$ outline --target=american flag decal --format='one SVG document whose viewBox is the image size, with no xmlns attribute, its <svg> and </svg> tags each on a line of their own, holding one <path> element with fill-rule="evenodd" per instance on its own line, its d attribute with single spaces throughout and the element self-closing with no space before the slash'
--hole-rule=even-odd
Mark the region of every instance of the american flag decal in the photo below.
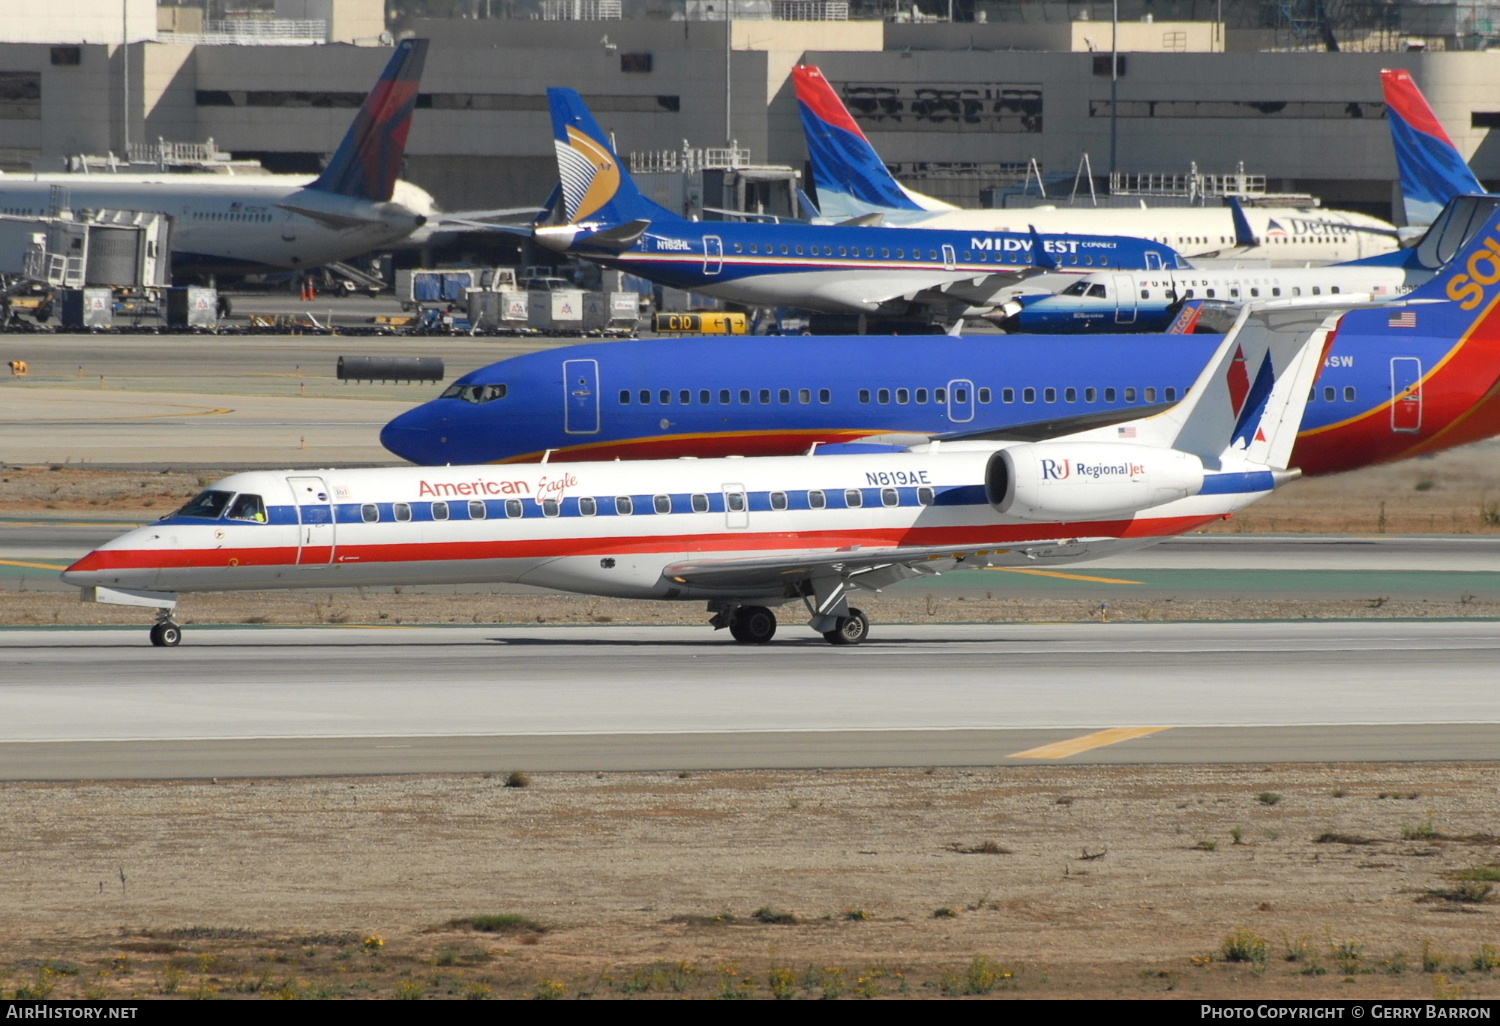
<svg viewBox="0 0 1500 1026">
<path fill-rule="evenodd" d="M 1123 438 L 1133 438 L 1137 437 L 1137 428 L 1134 426 L 1122 426 L 1117 428 L 1118 437 Z"/>
<path fill-rule="evenodd" d="M 1417 325 L 1417 315 L 1415 311 L 1408 310 L 1397 314 L 1393 314 L 1388 320 L 1388 326 L 1392 327 L 1415 328 Z"/>
</svg>

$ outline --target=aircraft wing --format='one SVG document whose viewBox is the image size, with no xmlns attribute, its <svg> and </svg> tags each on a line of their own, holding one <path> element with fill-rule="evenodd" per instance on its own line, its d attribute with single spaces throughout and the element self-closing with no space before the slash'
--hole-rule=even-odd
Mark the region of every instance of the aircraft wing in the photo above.
<svg viewBox="0 0 1500 1026">
<path fill-rule="evenodd" d="M 276 205 L 281 209 L 309 218 L 332 230 L 341 230 L 362 227 L 367 225 L 381 223 L 382 218 L 364 218 L 286 203 Z"/>
<path fill-rule="evenodd" d="M 1074 538 L 1054 541 L 1029 541 L 1016 546 L 979 549 L 958 547 L 855 548 L 828 551 L 824 553 L 685 561 L 665 568 L 663 576 L 673 582 L 703 588 L 760 591 L 822 577 L 837 576 L 868 590 L 877 590 L 902 580 L 960 569 L 990 566 L 1004 556 L 1054 556 L 1063 548 L 1069 556 L 1086 554 L 1087 545 Z"/>
<path fill-rule="evenodd" d="M 976 276 L 973 271 L 949 271 L 939 268 L 914 268 L 897 274 L 884 274 L 877 278 L 861 278 L 857 271 L 830 273 L 821 281 L 809 288 L 810 295 L 826 304 L 875 312 L 886 303 L 901 299 L 931 306 L 988 306 L 982 301 L 977 303 L 969 298 L 968 290 L 954 287 L 1004 279 L 1011 286 L 1024 279 L 1024 274 L 993 274 Z M 996 284 L 984 293 L 992 294 L 1000 287 Z"/>
</svg>

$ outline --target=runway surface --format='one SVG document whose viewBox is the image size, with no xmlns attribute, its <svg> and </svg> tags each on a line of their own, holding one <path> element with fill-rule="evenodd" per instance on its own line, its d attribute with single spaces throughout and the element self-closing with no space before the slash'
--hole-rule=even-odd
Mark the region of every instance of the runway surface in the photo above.
<svg viewBox="0 0 1500 1026">
<path fill-rule="evenodd" d="M 179 650 L 151 649 L 141 629 L 0 629 L 0 779 L 498 770 L 521 764 L 534 769 L 717 768 L 1071 762 L 1433 760 L 1494 758 L 1500 755 L 1500 691 L 1488 685 L 1500 660 L 1500 630 L 1491 622 L 1388 622 L 877 626 L 870 644 L 841 650 L 792 627 L 772 645 L 747 649 L 701 628 L 547 627 L 437 628 L 191 629 Z"/>
</svg>

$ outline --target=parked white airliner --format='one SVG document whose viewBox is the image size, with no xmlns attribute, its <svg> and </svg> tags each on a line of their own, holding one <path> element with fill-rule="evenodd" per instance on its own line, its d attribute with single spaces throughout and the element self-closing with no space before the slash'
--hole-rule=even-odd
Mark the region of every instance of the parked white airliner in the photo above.
<svg viewBox="0 0 1500 1026">
<path fill-rule="evenodd" d="M 708 602 L 713 624 L 743 643 L 766 643 L 777 629 L 773 606 L 802 601 L 811 627 L 835 644 L 857 644 L 868 633 L 868 618 L 849 604 L 849 593 L 962 567 L 1051 566 L 1115 554 L 1222 519 L 1299 475 L 1287 463 L 1337 311 L 1255 308 L 1244 311 L 1182 402 L 1159 415 L 1040 442 L 948 442 L 890 454 L 777 457 L 243 473 L 223 479 L 157 524 L 133 530 L 83 557 L 61 575 L 93 600 L 158 608 L 153 644 L 176 646 L 182 631 L 170 618 L 181 592 L 513 581 L 594 595 Z"/>
<path fill-rule="evenodd" d="M 295 175 L 237 176 L 210 174 L 0 174 L 0 216 L 48 217 L 59 203 L 73 209 L 113 209 L 158 212 L 173 217 L 173 270 L 202 273 L 251 273 L 277 269 L 313 268 L 385 247 L 401 240 L 426 223 L 435 208 L 431 195 L 398 177 L 429 41 L 413 38 L 401 42 L 323 173 L 315 179 Z"/>
</svg>

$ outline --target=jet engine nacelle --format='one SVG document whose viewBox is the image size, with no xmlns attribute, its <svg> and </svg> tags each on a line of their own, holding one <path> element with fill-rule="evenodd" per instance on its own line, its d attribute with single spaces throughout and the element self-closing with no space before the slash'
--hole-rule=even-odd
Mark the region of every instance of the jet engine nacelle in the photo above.
<svg viewBox="0 0 1500 1026">
<path fill-rule="evenodd" d="M 1171 449 L 1128 443 L 1106 442 L 1044 442 L 1015 445 L 999 451 L 990 459 L 986 472 L 987 499 L 999 513 L 1027 520 L 1050 521 L 1099 518 L 1128 515 L 1199 493 L 1203 484 L 1204 469 L 1198 457 Z"/>
</svg>

